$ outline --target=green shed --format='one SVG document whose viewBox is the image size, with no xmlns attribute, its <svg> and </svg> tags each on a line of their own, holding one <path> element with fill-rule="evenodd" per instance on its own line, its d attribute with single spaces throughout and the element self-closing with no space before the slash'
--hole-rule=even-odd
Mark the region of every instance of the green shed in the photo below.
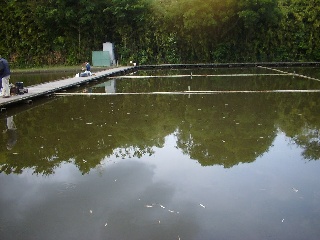
<svg viewBox="0 0 320 240">
<path fill-rule="evenodd" d="M 92 51 L 92 65 L 95 66 L 111 66 L 111 60 L 109 51 Z"/>
</svg>

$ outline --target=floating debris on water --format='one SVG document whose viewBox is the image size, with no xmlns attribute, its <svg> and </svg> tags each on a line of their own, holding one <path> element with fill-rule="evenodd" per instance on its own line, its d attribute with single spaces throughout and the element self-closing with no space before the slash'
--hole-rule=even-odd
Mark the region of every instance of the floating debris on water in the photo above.
<svg viewBox="0 0 320 240">
<path fill-rule="evenodd" d="M 76 184 L 72 183 L 64 183 L 61 185 L 63 185 L 62 189 L 59 189 L 58 194 L 63 194 L 70 190 L 72 190 L 76 188 Z"/>
<path fill-rule="evenodd" d="M 89 125 L 92 125 L 94 123 L 92 122 L 89 122 L 85 124 Z"/>
<path fill-rule="evenodd" d="M 282 224 L 284 221 L 284 219 L 282 219 Z"/>
<path fill-rule="evenodd" d="M 199 205 L 204 208 L 207 208 L 202 204 L 200 203 Z"/>
<path fill-rule="evenodd" d="M 72 189 L 76 188 L 76 184 L 72 183 L 63 183 L 65 189 Z"/>
<path fill-rule="evenodd" d="M 106 227 L 108 225 L 107 222 L 106 222 L 104 226 Z"/>
<path fill-rule="evenodd" d="M 162 208 L 162 209 L 166 209 L 166 207 L 161 204 L 157 203 L 152 203 L 151 205 L 147 204 L 143 206 L 147 208 L 152 208 L 158 206 Z M 179 214 L 179 211 L 176 211 L 168 209 L 168 212 L 173 213 Z M 204 207 L 203 204 L 202 206 Z"/>
<path fill-rule="evenodd" d="M 91 210 L 89 210 L 90 214 L 92 214 L 94 212 Z"/>
<path fill-rule="evenodd" d="M 298 189 L 295 189 L 293 186 L 292 190 L 295 192 L 298 192 Z"/>
</svg>

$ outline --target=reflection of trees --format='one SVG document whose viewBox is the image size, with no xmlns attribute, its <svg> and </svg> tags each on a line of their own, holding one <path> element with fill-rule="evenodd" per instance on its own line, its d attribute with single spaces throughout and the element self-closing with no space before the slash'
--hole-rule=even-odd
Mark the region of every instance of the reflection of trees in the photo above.
<svg viewBox="0 0 320 240">
<path fill-rule="evenodd" d="M 315 81 L 306 81 L 305 79 L 288 75 L 284 76 L 253 76 L 249 77 L 245 76 L 219 76 L 221 74 L 250 74 L 278 73 L 270 70 L 257 68 L 241 69 L 236 68 L 236 69 L 201 69 L 177 70 L 172 70 L 161 73 L 164 75 L 169 74 L 167 75 L 173 74 L 190 75 L 188 76 L 174 78 L 166 77 L 135 79 L 122 79 L 117 82 L 117 92 L 155 92 L 162 91 L 162 92 L 187 91 L 190 86 L 192 91 L 217 90 L 241 90 L 239 91 L 252 90 L 262 91 L 265 90 L 278 90 L 283 89 L 287 90 L 294 89 L 294 90 L 301 89 L 315 89 L 319 87 L 319 82 Z M 161 75 L 156 71 L 151 71 L 140 72 L 139 70 L 138 75 Z M 203 75 L 203 77 L 194 77 L 198 74 Z M 205 76 L 206 74 L 216 75 L 218 76 Z M 193 77 L 189 74 L 193 73 Z"/>
<path fill-rule="evenodd" d="M 100 163 L 102 159 L 113 154 L 115 149 L 134 149 L 133 152 L 122 152 L 122 157 L 131 154 L 135 157 L 153 153 L 153 146 L 162 147 L 165 137 L 176 129 L 165 122 L 171 118 L 163 118 L 161 110 L 167 104 L 156 96 L 146 102 L 138 97 L 119 96 L 107 98 L 103 97 L 97 98 L 78 97 L 62 98 L 53 105 L 45 104 L 41 110 L 37 108 L 24 112 L 16 122 L 20 132 L 19 146 L 15 147 L 12 151 L 17 151 L 17 154 L 8 153 L 3 157 L 7 159 L 2 164 L 1 171 L 8 173 L 21 173 L 24 168 L 32 168 L 35 173 L 50 174 L 63 162 L 73 162 L 82 173 L 86 173 Z"/>
<path fill-rule="evenodd" d="M 304 149 L 303 154 L 304 158 L 310 160 L 316 160 L 320 159 L 320 136 L 319 129 L 315 130 L 311 129 L 307 129 L 309 130 L 306 130 L 301 134 L 295 137 L 294 136 L 294 141 L 300 146 Z"/>
<path fill-rule="evenodd" d="M 267 151 L 275 136 L 274 122 L 275 114 L 271 107 L 275 106 L 263 95 L 252 95 L 248 96 L 241 94 L 235 95 L 215 95 L 210 97 L 209 101 L 207 97 L 192 99 L 186 108 L 185 122 L 177 135 L 178 141 L 178 147 L 182 149 L 184 153 L 190 155 L 190 157 L 197 160 L 204 166 L 218 164 L 227 167 L 231 167 L 241 162 L 252 162 L 260 155 Z"/>
<path fill-rule="evenodd" d="M 144 148 L 138 148 L 130 146 L 126 147 L 120 148 L 119 149 L 115 149 L 114 153 L 116 157 L 127 158 L 132 158 L 137 157 L 135 158 L 140 158 L 145 155 L 149 155 L 150 156 L 154 154 L 155 153 L 152 147 L 150 146 L 144 146 Z"/>
<path fill-rule="evenodd" d="M 303 155 L 305 159 L 312 160 L 320 160 L 320 120 L 319 116 L 320 110 L 320 101 L 318 93 L 310 93 L 302 96 L 299 94 L 291 94 L 290 98 L 282 98 L 277 99 L 280 105 L 279 112 L 279 125 L 281 129 L 285 132 L 288 137 L 292 138 L 296 144 L 303 148 Z"/>
<path fill-rule="evenodd" d="M 227 167 L 231 167 L 241 162 L 251 162 L 267 151 L 272 144 L 278 128 L 282 130 L 304 149 L 304 155 L 306 159 L 320 159 L 319 148 L 319 99 L 317 94 L 289 94 L 252 94 L 182 95 L 130 95 L 86 97 L 69 97 L 61 98 L 51 104 L 46 104 L 19 114 L 15 118 L 19 138 L 18 143 L 10 151 L 5 148 L 7 138 L 3 137 L 0 152 L 0 159 L 1 171 L 8 173 L 20 173 L 27 168 L 33 169 L 34 173 L 47 175 L 52 174 L 57 167 L 66 162 L 73 162 L 84 175 L 100 164 L 102 160 L 114 154 L 120 158 L 140 157 L 154 154 L 154 147 L 162 147 L 166 136 L 175 132 L 177 139 L 177 147 L 204 166 L 218 164 Z"/>
</svg>

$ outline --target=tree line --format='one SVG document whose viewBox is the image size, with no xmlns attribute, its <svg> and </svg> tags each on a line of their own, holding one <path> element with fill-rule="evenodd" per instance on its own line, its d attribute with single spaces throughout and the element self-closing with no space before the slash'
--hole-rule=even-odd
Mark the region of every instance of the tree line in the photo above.
<svg viewBox="0 0 320 240">
<path fill-rule="evenodd" d="M 280 61 L 320 61 L 320 0 L 161 0 L 12 0 L 5 0 L 0 3 L 0 54 L 9 60 L 14 67 L 26 67 L 48 65 L 72 65 L 91 59 L 91 52 L 102 50 L 102 42 L 114 42 L 119 63 L 124 64 L 131 60 L 144 64 L 173 63 L 243 62 Z"/>
</svg>

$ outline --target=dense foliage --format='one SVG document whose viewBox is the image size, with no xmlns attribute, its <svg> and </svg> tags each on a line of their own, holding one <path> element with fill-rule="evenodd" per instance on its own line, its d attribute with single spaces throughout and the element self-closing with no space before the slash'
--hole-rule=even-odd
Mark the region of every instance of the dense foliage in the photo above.
<svg viewBox="0 0 320 240">
<path fill-rule="evenodd" d="M 1 23 L 0 34 L 0 54 L 8 59 L 15 66 L 25 66 L 63 64 L 75 64 L 91 58 L 91 51 L 102 50 L 102 43 L 108 41 L 115 43 L 119 63 L 124 64 L 130 60 L 134 60 L 141 64 L 160 63 L 237 62 L 272 61 L 320 61 L 320 0 L 162 0 L 9 0 L 3 0 L 0 4 L 0 19 Z"/>
</svg>

